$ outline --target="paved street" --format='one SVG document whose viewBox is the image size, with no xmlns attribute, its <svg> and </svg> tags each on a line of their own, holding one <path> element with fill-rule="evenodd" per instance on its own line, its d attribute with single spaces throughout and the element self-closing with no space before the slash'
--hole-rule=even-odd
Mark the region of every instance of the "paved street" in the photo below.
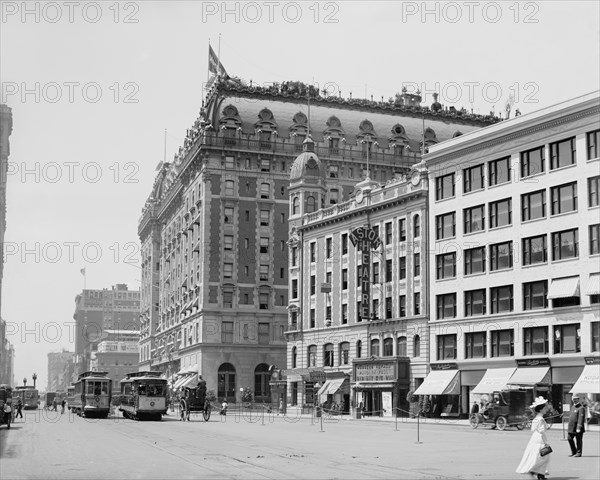
<svg viewBox="0 0 600 480">
<path fill-rule="evenodd" d="M 425 479 L 448 478 L 509 479 L 527 478 L 514 473 L 530 433 L 511 430 L 501 432 L 481 427 L 475 430 L 463 424 L 427 421 L 419 427 L 421 443 L 417 443 L 417 424 L 399 422 L 396 432 L 394 421 L 346 420 L 326 420 L 322 428 L 307 416 L 294 422 L 278 417 L 265 418 L 263 427 L 261 417 L 214 416 L 205 424 L 197 415 L 189 422 L 179 422 L 172 414 L 160 422 L 136 422 L 117 417 L 104 420 L 83 419 L 69 414 L 58 416 L 53 412 L 26 412 L 25 422 L 18 420 L 8 432 L 4 426 L 0 430 L 0 478 L 78 479 L 135 478 L 152 479 L 173 478 L 242 478 L 246 479 L 305 478 L 317 479 L 340 478 L 388 478 Z M 584 457 L 577 459 L 568 457 L 568 443 L 562 440 L 561 426 L 555 426 L 548 434 L 554 450 L 550 475 L 552 479 L 596 479 L 599 473 L 599 433 L 596 429 L 585 434 Z"/>
</svg>

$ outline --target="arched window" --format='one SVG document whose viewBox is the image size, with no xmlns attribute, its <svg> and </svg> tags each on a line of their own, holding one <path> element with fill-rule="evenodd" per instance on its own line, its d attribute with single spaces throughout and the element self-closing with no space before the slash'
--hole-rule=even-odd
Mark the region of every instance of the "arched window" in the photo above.
<svg viewBox="0 0 600 480">
<path fill-rule="evenodd" d="M 295 346 L 292 348 L 291 355 L 291 362 L 292 368 L 297 368 L 297 349 Z"/>
<path fill-rule="evenodd" d="M 299 213 L 299 199 L 298 197 L 294 197 L 293 199 L 292 206 L 292 214 L 295 215 Z"/>
<path fill-rule="evenodd" d="M 356 343 L 356 356 L 357 358 L 361 358 L 362 352 L 362 341 L 360 340 L 359 339 Z"/>
<path fill-rule="evenodd" d="M 349 356 L 350 344 L 347 342 L 343 342 L 339 344 L 339 365 L 348 365 L 349 363 Z"/>
<path fill-rule="evenodd" d="M 402 336 L 397 338 L 397 355 L 400 356 L 407 356 L 407 340 L 405 336 Z"/>
<path fill-rule="evenodd" d="M 254 400 L 258 402 L 271 403 L 271 396 L 269 382 L 271 374 L 270 374 L 268 365 L 264 363 L 258 365 L 255 369 L 254 376 L 255 379 L 254 384 Z"/>
<path fill-rule="evenodd" d="M 324 366 L 327 367 L 333 367 L 334 365 L 334 348 L 333 344 L 329 343 L 324 345 L 323 350 Z"/>
<path fill-rule="evenodd" d="M 312 367 L 316 366 L 317 356 L 317 347 L 316 345 L 313 345 L 309 346 L 307 351 L 308 353 L 308 367 Z"/>
<path fill-rule="evenodd" d="M 413 356 L 415 357 L 419 357 L 420 355 L 420 337 L 419 335 L 415 335 L 413 341 Z"/>
<path fill-rule="evenodd" d="M 316 211 L 316 200 L 314 196 L 308 196 L 306 200 L 306 213 L 312 213 Z"/>
<path fill-rule="evenodd" d="M 380 354 L 380 344 L 379 339 L 372 339 L 370 345 L 370 355 L 373 356 L 379 356 Z"/>
<path fill-rule="evenodd" d="M 389 356 L 393 356 L 393 338 L 385 338 L 383 342 L 383 356 L 385 357 Z"/>
<path fill-rule="evenodd" d="M 420 218 L 418 214 L 413 216 L 413 233 L 414 238 L 416 238 L 420 237 Z"/>
<path fill-rule="evenodd" d="M 236 388 L 236 374 L 235 367 L 229 363 L 223 363 L 218 370 L 218 393 L 219 401 L 224 398 L 229 402 L 235 402 Z"/>
</svg>

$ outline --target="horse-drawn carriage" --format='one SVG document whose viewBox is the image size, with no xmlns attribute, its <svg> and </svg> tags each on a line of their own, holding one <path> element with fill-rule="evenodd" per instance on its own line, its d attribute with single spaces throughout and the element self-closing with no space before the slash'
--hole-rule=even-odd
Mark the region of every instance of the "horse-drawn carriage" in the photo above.
<svg viewBox="0 0 600 480">
<path fill-rule="evenodd" d="M 181 387 L 181 391 L 179 404 L 180 410 L 180 421 L 190 421 L 190 413 L 202 413 L 204 421 L 208 421 L 210 419 L 211 411 L 211 404 L 206 394 L 206 383 L 202 378 L 198 378 L 196 384 L 191 383 Z"/>
</svg>

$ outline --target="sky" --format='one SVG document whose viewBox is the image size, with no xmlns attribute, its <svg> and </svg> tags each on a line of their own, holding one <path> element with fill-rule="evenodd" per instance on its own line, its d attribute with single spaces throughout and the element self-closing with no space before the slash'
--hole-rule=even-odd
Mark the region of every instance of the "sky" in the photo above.
<svg viewBox="0 0 600 480">
<path fill-rule="evenodd" d="M 15 381 L 37 374 L 40 388 L 47 385 L 47 353 L 74 348 L 74 298 L 84 288 L 108 288 L 120 282 L 138 290 L 140 283 L 138 221 L 160 161 L 172 159 L 199 113 L 207 77 L 209 40 L 229 74 L 257 84 L 295 80 L 312 83 L 337 95 L 388 100 L 404 87 L 409 91 L 421 90 L 426 105 L 433 103 L 432 92 L 440 92 L 440 103 L 472 109 L 474 113 L 503 112 L 508 99 L 525 114 L 599 89 L 599 3 L 594 1 L 503 2 L 428 2 L 374 1 L 296 2 L 278 1 L 232 2 L 169 1 L 27 2 L 1 0 L 0 57 L 1 101 L 13 109 L 13 126 L 7 190 L 7 223 L 1 315 L 8 323 L 7 336 L 15 348 Z"/>
</svg>

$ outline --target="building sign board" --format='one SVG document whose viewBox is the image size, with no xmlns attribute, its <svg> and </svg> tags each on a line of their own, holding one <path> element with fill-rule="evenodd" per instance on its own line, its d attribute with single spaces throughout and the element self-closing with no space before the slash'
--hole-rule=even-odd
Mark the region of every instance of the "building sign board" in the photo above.
<svg viewBox="0 0 600 480">
<path fill-rule="evenodd" d="M 532 359 L 517 359 L 516 362 L 518 367 L 531 367 L 550 366 L 550 362 L 549 358 L 536 358 Z"/>
<path fill-rule="evenodd" d="M 374 250 L 378 249 L 381 244 L 381 241 L 376 231 L 369 226 L 362 226 L 353 229 L 350 233 L 349 237 L 354 247 L 355 246 L 360 245 L 359 248 L 363 248 L 368 244 L 370 249 Z"/>
<path fill-rule="evenodd" d="M 396 373 L 395 364 L 387 362 L 385 363 L 372 363 L 356 364 L 354 372 L 355 378 L 355 382 L 396 382 Z"/>
</svg>

